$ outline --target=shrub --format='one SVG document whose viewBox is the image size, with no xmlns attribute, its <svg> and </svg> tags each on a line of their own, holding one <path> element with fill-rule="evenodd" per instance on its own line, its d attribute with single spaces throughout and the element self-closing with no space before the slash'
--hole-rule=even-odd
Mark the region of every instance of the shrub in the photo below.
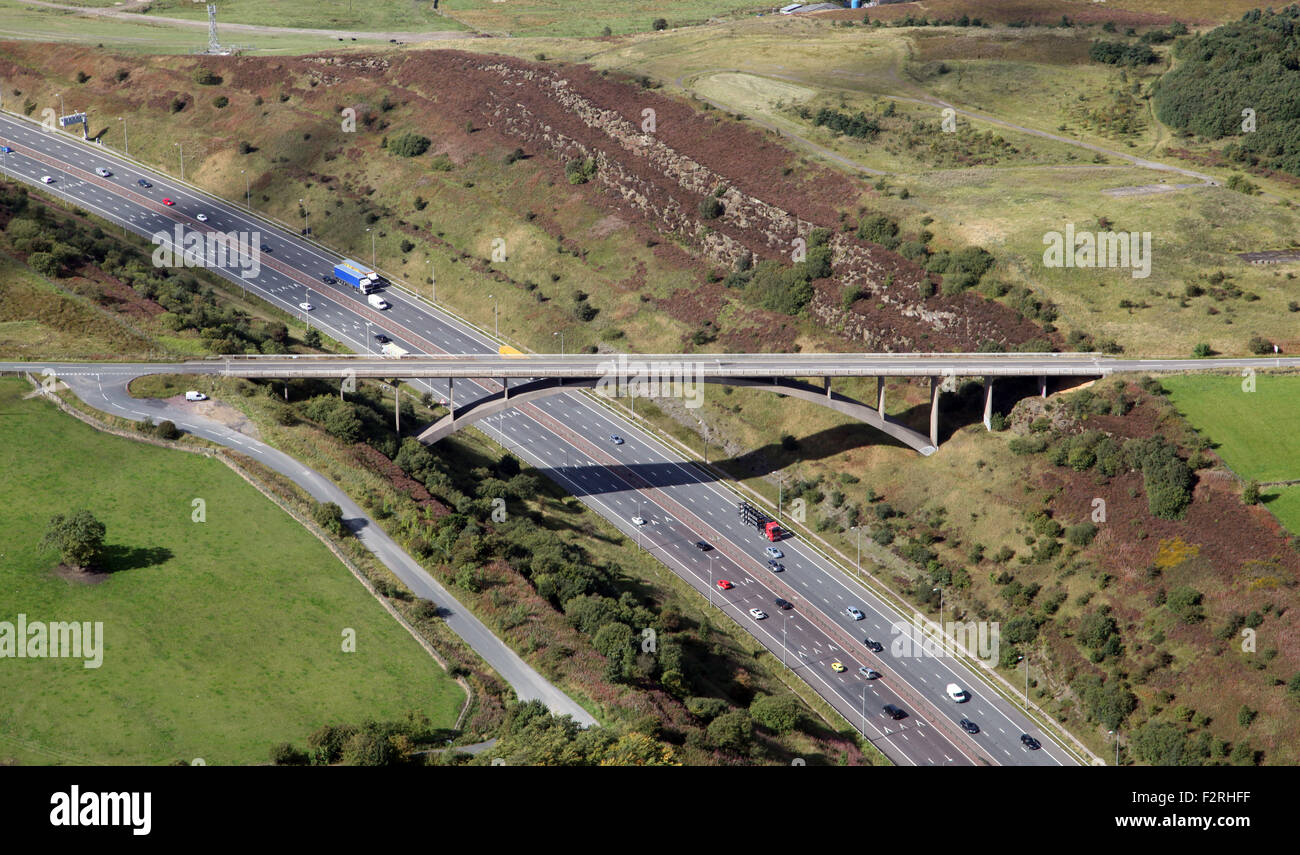
<svg viewBox="0 0 1300 855">
<path fill-rule="evenodd" d="M 343 519 L 341 507 L 332 501 L 323 503 L 316 503 L 312 511 L 312 517 L 315 522 L 327 531 L 336 535 L 341 534 L 343 530 Z"/>
<path fill-rule="evenodd" d="M 1260 501 L 1260 489 L 1257 481 L 1251 480 L 1246 485 L 1243 491 L 1242 499 L 1245 504 L 1250 505 L 1257 505 Z"/>
<path fill-rule="evenodd" d="M 725 210 L 723 203 L 717 198 L 712 195 L 700 201 L 698 208 L 701 218 L 708 220 L 715 219 L 723 214 Z"/>
<path fill-rule="evenodd" d="M 1081 547 L 1088 545 L 1094 538 L 1097 532 L 1097 526 L 1089 521 L 1081 524 L 1076 525 L 1066 528 L 1065 533 L 1067 541 L 1074 545 Z"/>
<path fill-rule="evenodd" d="M 219 109 L 226 107 L 229 103 L 229 100 L 227 96 L 222 95 L 216 97 L 213 101 L 213 106 Z"/>
<path fill-rule="evenodd" d="M 802 717 L 802 703 L 792 695 L 783 696 L 762 696 L 755 699 L 750 705 L 750 713 L 754 721 L 774 732 L 782 734 L 789 733 L 798 727 Z"/>
<path fill-rule="evenodd" d="M 218 85 L 222 83 L 223 79 L 213 71 L 206 68 L 200 68 L 195 71 L 194 76 L 195 82 L 201 85 Z"/>
<path fill-rule="evenodd" d="M 584 159 L 575 159 L 567 162 L 565 168 L 566 176 L 570 184 L 576 185 L 585 183 L 595 176 L 597 169 L 596 159 L 588 157 Z"/>
<path fill-rule="evenodd" d="M 1168 592 L 1164 605 L 1184 624 L 1194 624 L 1199 622 L 1205 617 L 1201 606 L 1203 595 L 1189 586 L 1180 586 Z"/>
<path fill-rule="evenodd" d="M 405 157 L 413 157 L 421 155 L 429 149 L 432 141 L 428 138 L 411 132 L 407 132 L 396 137 L 389 141 L 388 150 L 395 155 Z"/>
<path fill-rule="evenodd" d="M 652 23 L 652 29 L 656 31 L 664 31 L 667 27 L 667 21 L 663 18 L 656 18 Z"/>
</svg>

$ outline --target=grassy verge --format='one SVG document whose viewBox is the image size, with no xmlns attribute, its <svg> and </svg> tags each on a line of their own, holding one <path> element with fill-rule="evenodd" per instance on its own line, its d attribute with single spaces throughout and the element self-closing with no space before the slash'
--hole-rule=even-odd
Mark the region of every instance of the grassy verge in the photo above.
<svg viewBox="0 0 1300 855">
<path fill-rule="evenodd" d="M 4 723 L 5 754 L 27 763 L 156 763 L 202 757 L 209 765 L 265 762 L 270 746 L 330 720 L 401 715 L 412 709 L 449 728 L 463 703 L 462 691 L 355 582 L 321 544 L 217 461 L 151 447 L 99 433 L 36 400 L 23 400 L 28 384 L 9 378 L 0 383 L 0 431 L 10 455 L 3 499 L 12 512 L 0 539 L 8 581 L 0 598 L 5 619 L 102 621 L 104 628 L 103 666 L 86 670 L 79 660 L 28 659 L 11 664 L 0 678 L 10 711 Z M 87 506 L 108 527 L 105 573 L 90 585 L 55 576 L 55 554 L 35 548 L 49 516 Z M 357 653 L 341 652 L 342 633 L 349 627 L 358 633 Z M 203 499 L 206 521 L 193 522 L 194 499 Z M 262 547 L 267 541 L 278 544 L 273 555 Z"/>
</svg>

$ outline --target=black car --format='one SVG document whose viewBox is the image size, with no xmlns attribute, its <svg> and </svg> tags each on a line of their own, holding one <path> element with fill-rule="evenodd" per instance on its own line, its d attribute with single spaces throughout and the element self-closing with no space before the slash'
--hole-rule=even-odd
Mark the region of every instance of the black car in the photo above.
<svg viewBox="0 0 1300 855">
<path fill-rule="evenodd" d="M 868 637 L 863 642 L 866 647 L 873 652 L 878 653 L 883 652 L 883 645 L 880 643 Z"/>
<path fill-rule="evenodd" d="M 783 572 L 785 568 L 783 564 L 773 559 L 769 559 L 767 563 L 770 569 L 774 572 Z"/>
<path fill-rule="evenodd" d="M 979 733 L 980 729 L 977 724 L 970 720 L 963 717 L 959 723 L 962 729 L 969 734 L 975 734 Z"/>
<path fill-rule="evenodd" d="M 324 284 L 335 284 L 336 281 L 334 277 L 327 275 L 322 275 L 320 278 Z"/>
<path fill-rule="evenodd" d="M 260 248 L 262 252 L 270 253 L 272 250 L 268 245 L 262 244 Z"/>
<path fill-rule="evenodd" d="M 892 704 L 887 704 L 882 707 L 882 713 L 895 720 L 899 720 L 907 717 L 906 711 Z"/>
<path fill-rule="evenodd" d="M 148 181 L 144 179 L 139 179 L 137 182 L 138 186 L 145 188 L 151 188 L 153 185 Z"/>
<path fill-rule="evenodd" d="M 378 333 L 374 335 L 375 340 L 381 344 L 386 344 L 391 342 L 391 338 L 382 333 Z"/>
<path fill-rule="evenodd" d="M 785 610 L 792 608 L 792 604 L 786 600 L 782 598 L 778 598 L 774 601 L 776 606 L 780 609 Z"/>
<path fill-rule="evenodd" d="M 1031 750 L 1037 750 L 1041 747 L 1039 741 L 1027 734 L 1022 734 L 1020 738 L 1022 745 Z"/>
<path fill-rule="evenodd" d="M 712 549 L 711 545 L 704 541 L 697 541 L 695 545 L 699 549 L 706 552 Z"/>
</svg>

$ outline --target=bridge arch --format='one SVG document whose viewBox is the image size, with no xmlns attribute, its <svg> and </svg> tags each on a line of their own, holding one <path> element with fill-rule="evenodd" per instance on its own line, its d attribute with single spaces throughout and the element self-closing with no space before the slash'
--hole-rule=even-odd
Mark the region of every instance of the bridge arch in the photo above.
<svg viewBox="0 0 1300 855">
<path fill-rule="evenodd" d="M 832 391 L 828 383 L 821 387 L 803 381 L 785 378 L 704 377 L 702 381 L 772 392 L 827 407 L 856 419 L 927 456 L 936 452 L 936 444 L 927 436 L 889 418 L 880 406 L 874 407 Z M 567 392 L 596 388 L 601 378 L 585 378 L 548 378 L 532 380 L 515 387 L 507 387 L 457 407 L 418 435 L 420 442 L 432 445 L 460 428 L 524 403 Z"/>
</svg>

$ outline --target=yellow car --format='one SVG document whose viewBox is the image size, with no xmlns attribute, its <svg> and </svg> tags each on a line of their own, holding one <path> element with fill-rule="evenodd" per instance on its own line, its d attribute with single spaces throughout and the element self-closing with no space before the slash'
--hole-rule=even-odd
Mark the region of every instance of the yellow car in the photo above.
<svg viewBox="0 0 1300 855">
<path fill-rule="evenodd" d="M 832 661 L 831 666 L 832 670 L 836 672 L 843 672 L 847 669 L 841 662 L 837 661 Z"/>
</svg>

